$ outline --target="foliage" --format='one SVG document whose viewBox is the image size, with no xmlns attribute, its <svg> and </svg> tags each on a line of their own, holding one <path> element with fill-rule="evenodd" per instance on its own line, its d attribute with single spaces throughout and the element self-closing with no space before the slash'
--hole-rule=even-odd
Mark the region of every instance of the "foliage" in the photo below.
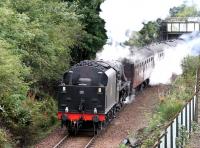
<svg viewBox="0 0 200 148">
<path fill-rule="evenodd" d="M 185 126 L 181 126 L 179 129 L 179 137 L 176 138 L 176 146 L 179 147 L 185 147 L 185 146 L 188 142 L 189 138 L 189 134 L 190 134 L 187 130 Z"/>
<path fill-rule="evenodd" d="M 42 134 L 46 131 L 47 131 L 49 127 L 53 126 L 56 122 L 56 115 L 57 107 L 55 101 L 51 98 L 46 99 L 42 101 L 35 101 L 28 99 L 22 101 L 20 100 L 15 100 L 11 98 L 5 98 L 0 101 L 1 104 L 3 104 L 4 111 L 0 113 L 3 123 L 7 128 L 11 129 L 13 135 L 15 135 L 15 139 L 20 141 L 20 144 L 26 145 L 31 143 L 38 139 L 39 137 L 38 136 Z"/>
<path fill-rule="evenodd" d="M 192 123 L 192 130 L 195 132 L 199 132 L 200 130 L 200 124 L 199 126 L 198 122 L 194 121 Z"/>
<path fill-rule="evenodd" d="M 143 23 L 143 28 L 138 32 L 133 33 L 131 38 L 126 42 L 125 43 L 126 45 L 133 46 L 143 46 L 147 44 L 151 44 L 149 43 L 156 41 L 158 39 L 159 35 L 160 24 L 161 20 L 159 19 L 156 21 L 150 21 L 146 23 Z"/>
<path fill-rule="evenodd" d="M 185 3 L 181 5 L 176 7 L 170 8 L 170 11 L 169 12 L 171 17 L 193 17 L 200 16 L 200 12 L 198 10 L 196 5 L 189 6 L 188 7 Z"/>
<path fill-rule="evenodd" d="M 87 59 L 94 58 L 96 54 L 97 51 L 101 49 L 106 42 L 107 37 L 106 35 L 106 31 L 104 28 L 105 23 L 103 19 L 100 18 L 99 13 L 101 11 L 100 8 L 100 4 L 105 0 L 87 0 L 89 1 L 81 0 L 65 0 L 71 2 L 71 4 L 75 4 L 77 6 L 76 9 L 76 13 L 82 16 L 80 19 L 81 22 L 84 26 L 84 34 L 82 34 L 82 38 L 79 39 L 79 43 L 73 48 L 72 49 L 71 53 L 72 57 L 72 62 L 73 64 L 85 59 Z"/>
<path fill-rule="evenodd" d="M 3 38 L 13 46 L 15 51 L 21 55 L 23 63 L 27 66 L 31 68 L 31 72 L 27 80 L 34 82 L 34 84 L 48 80 L 56 80 L 60 77 L 64 70 L 68 68 L 70 61 L 70 48 L 77 44 L 77 33 L 82 31 L 82 27 L 79 21 L 79 16 L 77 16 L 72 8 L 68 7 L 66 3 L 61 3 L 58 1 L 49 1 L 48 3 L 42 0 L 36 0 L 28 2 L 25 0 L 10 1 L 7 6 L 0 9 L 1 14 L 0 15 L 1 24 L 0 27 L 1 31 L 0 36 Z"/>
<path fill-rule="evenodd" d="M 48 84 L 54 84 L 54 81 L 58 80 L 66 69 L 68 69 L 71 63 L 77 62 L 81 60 L 94 57 L 97 51 L 102 48 L 106 41 L 106 36 L 104 26 L 104 21 L 99 16 L 101 0 L 87 2 L 79 0 L 71 2 L 62 2 L 59 0 L 34 0 L 27 2 L 27 0 L 5 0 L 4 4 L 0 5 L 0 37 L 4 39 L 13 46 L 11 50 L 18 54 L 20 54 L 22 62 L 31 69 L 30 74 L 27 78 L 27 81 L 32 82 L 31 87 L 35 89 L 39 88 L 45 88 L 50 89 L 52 86 Z"/>
<path fill-rule="evenodd" d="M 0 147 L 3 147 L 6 142 L 7 142 L 7 138 L 6 133 L 3 129 L 0 128 Z"/>
<path fill-rule="evenodd" d="M 160 115 L 162 119 L 162 121 L 168 121 L 172 120 L 175 115 L 182 109 L 182 105 L 183 105 L 181 101 L 174 99 L 166 99 L 165 101 L 160 104 L 157 110 Z"/>
<path fill-rule="evenodd" d="M 56 124 L 56 114 L 57 110 L 56 101 L 51 98 L 55 95 L 55 88 L 64 71 L 68 69 L 71 63 L 87 58 L 92 58 L 99 49 L 103 46 L 106 41 L 106 36 L 104 26 L 104 22 L 99 16 L 101 0 L 90 1 L 86 2 L 82 0 L 67 1 L 53 0 L 33 0 L 29 1 L 25 0 L 2 0 L 0 3 L 0 85 L 0 120 L 4 126 L 12 132 L 14 139 L 25 145 L 38 139 L 42 133 L 46 132 L 52 126 Z M 38 95 L 41 98 L 40 101 L 35 99 Z"/>
<path fill-rule="evenodd" d="M 184 58 L 182 62 L 183 77 L 188 81 L 193 78 L 190 76 L 194 76 L 192 77 L 196 76 L 196 72 L 197 68 L 199 65 L 200 61 L 199 57 L 189 56 L 185 58 Z"/>
<path fill-rule="evenodd" d="M 9 96 L 13 98 L 18 97 L 22 99 L 26 98 L 25 97 L 24 94 L 26 94 L 28 88 L 26 83 L 24 81 L 24 77 L 29 74 L 29 69 L 21 63 L 20 58 L 20 56 L 16 56 L 10 51 L 8 50 L 12 47 L 6 41 L 2 40 L 0 40 L 0 82 L 0 93 L 1 91 L 0 98 L 10 95 Z"/>
</svg>

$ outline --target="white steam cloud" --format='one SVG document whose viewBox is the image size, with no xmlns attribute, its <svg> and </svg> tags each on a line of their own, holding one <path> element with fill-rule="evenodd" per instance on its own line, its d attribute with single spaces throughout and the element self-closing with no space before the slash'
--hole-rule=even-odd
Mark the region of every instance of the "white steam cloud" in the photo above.
<svg viewBox="0 0 200 148">
<path fill-rule="evenodd" d="M 165 49 L 164 52 L 165 56 L 163 57 L 165 58 L 160 61 L 156 61 L 154 70 L 153 71 L 150 78 L 150 81 L 152 85 L 161 83 L 163 84 L 167 84 L 171 83 L 171 78 L 174 73 L 174 75 L 178 75 L 182 74 L 182 71 L 181 64 L 184 58 L 188 56 L 196 56 L 200 54 L 200 36 L 197 34 L 192 33 L 183 36 L 185 41 L 180 44 L 177 44 L 177 46 L 172 48 Z"/>
<path fill-rule="evenodd" d="M 155 67 L 151 75 L 150 80 L 151 85 L 160 84 L 158 83 L 167 84 L 171 82 L 171 77 L 174 73 L 174 75 L 179 75 L 182 73 L 181 64 L 182 61 L 185 56 L 190 55 L 190 51 L 188 47 L 187 49 L 187 44 L 185 43 L 183 43 L 176 46 L 176 47 L 165 49 L 164 54 L 164 59 L 163 59 L 160 61 L 155 61 Z"/>
<path fill-rule="evenodd" d="M 112 60 L 123 60 L 125 58 L 130 56 L 130 51 L 128 47 L 123 46 L 116 44 L 118 45 L 107 45 L 109 44 L 105 45 L 103 50 L 97 53 L 96 57 L 98 58 L 96 59 L 102 59 L 107 61 Z"/>
<path fill-rule="evenodd" d="M 175 6 L 182 4 L 184 0 L 153 0 L 149 1 L 145 0 L 139 0 L 135 1 L 131 0 L 106 0 L 101 6 L 102 12 L 100 15 L 106 22 L 105 27 L 107 31 L 107 34 L 109 38 L 107 42 L 110 43 L 105 45 L 102 51 L 97 53 L 97 59 L 110 60 L 121 60 L 125 58 L 129 59 L 133 61 L 137 59 L 143 58 L 142 56 L 136 53 L 133 55 L 130 50 L 129 47 L 125 47 L 120 44 L 120 42 L 123 42 L 129 38 L 129 32 L 141 30 L 142 26 L 142 22 L 146 22 L 151 20 L 155 20 L 159 17 L 163 19 L 168 15 L 169 9 Z M 177 45 L 176 47 L 165 49 L 165 56 L 163 60 L 155 63 L 155 68 L 152 73 L 150 80 L 151 84 L 155 84 L 164 83 L 162 84 L 170 83 L 170 79 L 173 74 L 178 75 L 182 73 L 181 65 L 182 59 L 188 55 L 195 55 L 199 54 L 200 50 L 200 39 L 199 35 L 193 33 L 193 34 L 182 36 L 186 42 Z M 194 2 L 200 6 L 200 0 L 193 0 L 192 3 Z"/>
<path fill-rule="evenodd" d="M 161 60 L 157 61 L 155 57 L 155 67 L 151 74 L 150 81 L 151 85 L 163 84 L 167 84 L 171 83 L 171 78 L 173 74 L 178 75 L 182 74 L 182 70 L 181 65 L 183 59 L 188 56 L 196 56 L 200 54 L 200 35 L 195 33 L 190 33 L 192 34 L 183 35 L 181 38 L 185 40 L 184 41 L 180 41 L 176 40 L 179 42 L 175 47 L 171 47 L 164 49 L 164 58 Z M 117 60 L 121 61 L 125 58 L 128 59 L 133 62 L 137 60 L 143 59 L 144 57 L 141 52 L 137 52 L 137 49 L 130 49 L 129 47 L 125 47 L 120 45 L 106 45 L 105 48 L 101 52 L 97 53 L 97 59 L 110 60 Z"/>
</svg>

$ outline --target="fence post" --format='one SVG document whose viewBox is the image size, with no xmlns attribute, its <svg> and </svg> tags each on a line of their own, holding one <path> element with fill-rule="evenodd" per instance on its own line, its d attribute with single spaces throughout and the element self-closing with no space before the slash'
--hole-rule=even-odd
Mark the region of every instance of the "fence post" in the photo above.
<svg viewBox="0 0 200 148">
<path fill-rule="evenodd" d="M 199 100 L 198 102 L 199 95 L 199 91 L 200 85 L 199 87 L 200 83 L 200 78 L 199 80 L 200 76 L 200 68 L 197 69 L 196 80 L 196 95 L 195 108 L 195 120 L 198 124 L 198 113 L 199 111 L 198 110 L 199 106 L 198 108 L 199 104 Z"/>
<path fill-rule="evenodd" d="M 191 128 L 192 124 L 191 118 L 192 120 L 191 115 L 192 115 L 191 112 L 191 100 L 189 103 L 189 133 L 191 133 L 192 126 Z M 189 135 L 190 137 L 190 134 Z"/>
</svg>

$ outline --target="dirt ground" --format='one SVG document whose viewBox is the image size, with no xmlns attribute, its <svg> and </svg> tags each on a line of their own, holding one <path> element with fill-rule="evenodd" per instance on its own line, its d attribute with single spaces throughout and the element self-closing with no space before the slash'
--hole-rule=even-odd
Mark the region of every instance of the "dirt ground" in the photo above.
<svg viewBox="0 0 200 148">
<path fill-rule="evenodd" d="M 200 148 L 200 131 L 193 133 L 189 141 L 189 144 L 185 147 L 188 148 Z"/>
<path fill-rule="evenodd" d="M 119 116 L 114 120 L 113 120 L 111 124 L 108 128 L 105 133 L 104 133 L 95 141 L 94 146 L 96 148 L 118 148 L 123 139 L 127 137 L 127 136 L 148 125 L 148 122 L 152 113 L 159 102 L 160 94 L 166 87 L 164 86 L 153 86 L 155 87 L 150 87 L 145 90 L 140 94 L 138 95 L 132 103 L 128 104 L 122 112 L 120 112 Z"/>
</svg>

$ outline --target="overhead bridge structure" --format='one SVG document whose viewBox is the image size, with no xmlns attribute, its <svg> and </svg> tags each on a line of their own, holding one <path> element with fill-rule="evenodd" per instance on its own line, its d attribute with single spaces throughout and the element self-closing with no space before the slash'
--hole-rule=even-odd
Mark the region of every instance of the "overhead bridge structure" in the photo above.
<svg viewBox="0 0 200 148">
<path fill-rule="evenodd" d="M 165 40 L 174 39 L 178 38 L 180 35 L 187 33 L 195 32 L 199 32 L 200 30 L 200 17 L 170 17 L 161 22 L 162 23 L 160 33 L 161 40 Z"/>
</svg>

